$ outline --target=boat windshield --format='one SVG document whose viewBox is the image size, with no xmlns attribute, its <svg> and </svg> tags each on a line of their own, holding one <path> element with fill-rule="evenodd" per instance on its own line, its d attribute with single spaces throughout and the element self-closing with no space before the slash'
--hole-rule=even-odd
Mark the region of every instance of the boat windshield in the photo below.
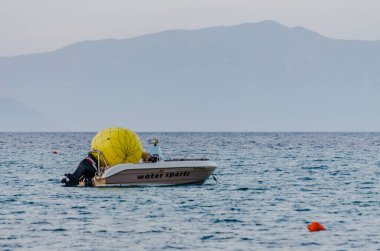
<svg viewBox="0 0 380 251">
<path fill-rule="evenodd" d="M 152 146 L 147 149 L 150 155 L 155 156 L 153 155 L 158 155 L 160 163 L 161 162 L 165 161 L 164 160 L 164 156 L 163 156 L 161 148 L 158 146 Z"/>
</svg>

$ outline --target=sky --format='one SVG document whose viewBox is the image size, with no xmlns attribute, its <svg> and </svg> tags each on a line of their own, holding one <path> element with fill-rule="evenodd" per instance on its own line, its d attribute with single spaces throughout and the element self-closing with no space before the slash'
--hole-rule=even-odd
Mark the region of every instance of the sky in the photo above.
<svg viewBox="0 0 380 251">
<path fill-rule="evenodd" d="M 120 39 L 134 37 L 140 35 L 174 29 L 195 29 L 213 26 L 227 25 L 273 20 L 287 26 L 302 26 L 332 38 L 368 40 L 380 40 L 380 0 L 374 0 L 64 0 L 0 0 L 0 56 L 9 56 L 34 53 L 54 50 L 79 41 L 111 38 Z"/>
</svg>

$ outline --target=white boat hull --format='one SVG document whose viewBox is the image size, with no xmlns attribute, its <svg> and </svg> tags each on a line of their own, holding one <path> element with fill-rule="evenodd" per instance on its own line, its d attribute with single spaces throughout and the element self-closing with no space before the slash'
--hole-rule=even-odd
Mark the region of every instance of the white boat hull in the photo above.
<svg viewBox="0 0 380 251">
<path fill-rule="evenodd" d="M 130 164 L 120 164 L 106 170 L 102 176 L 93 178 L 93 186 L 130 186 L 163 185 L 201 184 L 205 182 L 217 167 L 214 162 L 206 160 L 187 160 L 183 161 L 177 160 L 179 161 L 169 161 L 152 163 Z"/>
</svg>

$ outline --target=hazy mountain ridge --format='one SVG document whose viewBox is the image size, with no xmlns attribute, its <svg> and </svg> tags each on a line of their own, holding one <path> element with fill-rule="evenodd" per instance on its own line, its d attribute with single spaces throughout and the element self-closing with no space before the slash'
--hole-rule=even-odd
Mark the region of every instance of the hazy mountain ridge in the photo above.
<svg viewBox="0 0 380 251">
<path fill-rule="evenodd" d="M 9 98 L 5 97 L 0 97 L 0 131 L 6 131 L 10 132 L 15 131 L 61 131 L 67 129 L 64 126 L 48 116 L 14 99 Z"/>
<path fill-rule="evenodd" d="M 261 23 L 209 28 L 191 31 L 174 30 L 122 40 L 87 41 L 74 44 L 52 52 L 7 58 L 0 58 L 0 86 L 2 95 L 17 98 L 53 116 L 59 115 L 59 120 L 65 121 L 74 129 L 94 129 L 111 124 L 125 124 L 140 130 L 330 130 L 337 130 L 343 126 L 342 130 L 380 130 L 379 120 L 362 112 L 375 113 L 375 107 L 380 105 L 380 41 L 353 41 L 330 39 L 301 27 L 289 28 L 274 22 L 267 21 Z"/>
</svg>

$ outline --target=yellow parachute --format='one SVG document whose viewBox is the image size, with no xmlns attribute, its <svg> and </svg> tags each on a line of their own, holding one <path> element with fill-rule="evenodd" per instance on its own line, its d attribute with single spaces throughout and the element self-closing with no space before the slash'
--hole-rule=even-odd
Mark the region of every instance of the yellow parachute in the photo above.
<svg viewBox="0 0 380 251">
<path fill-rule="evenodd" d="M 93 151 L 97 150 L 103 153 L 106 164 L 110 167 L 118 164 L 127 163 L 137 163 L 141 160 L 142 154 L 142 145 L 140 140 L 138 136 L 132 131 L 126 128 L 118 127 L 112 127 L 101 130 L 97 133 L 92 140 L 91 145 L 92 152 Z M 106 166 L 105 165 L 104 161 L 100 158 L 102 166 Z M 97 152 L 92 154 L 97 158 Z"/>
</svg>

